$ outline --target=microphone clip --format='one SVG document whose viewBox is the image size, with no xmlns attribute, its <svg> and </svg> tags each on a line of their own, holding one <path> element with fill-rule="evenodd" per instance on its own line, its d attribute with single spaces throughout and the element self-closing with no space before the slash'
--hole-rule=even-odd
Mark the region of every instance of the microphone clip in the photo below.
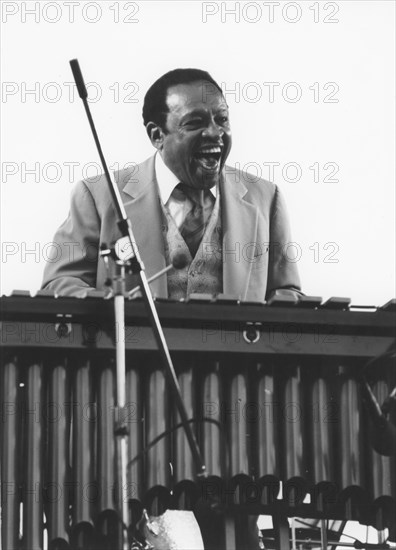
<svg viewBox="0 0 396 550">
<path fill-rule="evenodd" d="M 109 247 L 104 242 L 101 246 L 99 255 L 103 260 L 105 264 L 107 275 L 105 282 L 105 286 L 110 287 L 110 295 L 106 298 L 110 298 L 116 295 L 120 295 L 125 296 L 125 278 L 126 274 L 139 272 L 135 270 L 135 257 L 130 252 L 128 253 L 123 243 L 119 244 L 123 239 L 119 239 L 114 245 L 113 247 Z M 112 260 L 112 264 L 116 269 L 112 269 L 109 260 Z"/>
</svg>

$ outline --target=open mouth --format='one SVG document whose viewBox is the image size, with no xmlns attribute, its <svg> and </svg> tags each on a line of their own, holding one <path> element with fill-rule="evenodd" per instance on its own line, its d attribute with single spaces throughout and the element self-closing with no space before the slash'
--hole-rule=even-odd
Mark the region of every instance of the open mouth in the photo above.
<svg viewBox="0 0 396 550">
<path fill-rule="evenodd" d="M 204 169 L 212 172 L 214 171 L 218 171 L 220 167 L 220 162 L 222 150 L 220 146 L 214 147 L 206 147 L 201 149 L 196 153 L 194 154 L 194 158 Z"/>
</svg>

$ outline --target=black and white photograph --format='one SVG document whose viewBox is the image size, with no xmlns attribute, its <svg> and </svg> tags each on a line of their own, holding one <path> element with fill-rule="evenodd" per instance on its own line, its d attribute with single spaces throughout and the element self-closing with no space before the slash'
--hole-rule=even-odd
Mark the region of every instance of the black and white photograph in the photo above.
<svg viewBox="0 0 396 550">
<path fill-rule="evenodd" d="M 1 471 L 0 550 L 297 550 L 396 549 L 396 445 L 395 0 L 244 1 L 4 0 L 1 4 L 1 56 L 0 467 Z"/>
</svg>

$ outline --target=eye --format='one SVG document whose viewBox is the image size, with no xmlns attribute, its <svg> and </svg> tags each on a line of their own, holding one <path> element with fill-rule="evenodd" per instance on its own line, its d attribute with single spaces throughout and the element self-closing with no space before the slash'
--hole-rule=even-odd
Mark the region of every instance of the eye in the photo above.
<svg viewBox="0 0 396 550">
<path fill-rule="evenodd" d="M 185 126 L 198 126 L 202 125 L 202 121 L 203 122 L 201 118 L 193 118 L 195 119 L 191 119 L 185 122 Z"/>
<path fill-rule="evenodd" d="M 222 124 L 226 124 L 230 121 L 229 120 L 228 116 L 224 116 L 226 115 L 218 117 L 218 121 Z"/>
</svg>

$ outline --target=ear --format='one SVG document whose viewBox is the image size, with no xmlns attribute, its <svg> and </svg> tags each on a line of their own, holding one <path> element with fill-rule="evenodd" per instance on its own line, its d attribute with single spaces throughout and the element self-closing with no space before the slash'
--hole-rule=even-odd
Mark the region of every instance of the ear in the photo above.
<svg viewBox="0 0 396 550">
<path fill-rule="evenodd" d="M 164 137 L 164 133 L 160 126 L 152 122 L 148 122 L 146 126 L 146 131 L 151 142 L 156 149 L 161 150 L 163 145 Z"/>
</svg>

